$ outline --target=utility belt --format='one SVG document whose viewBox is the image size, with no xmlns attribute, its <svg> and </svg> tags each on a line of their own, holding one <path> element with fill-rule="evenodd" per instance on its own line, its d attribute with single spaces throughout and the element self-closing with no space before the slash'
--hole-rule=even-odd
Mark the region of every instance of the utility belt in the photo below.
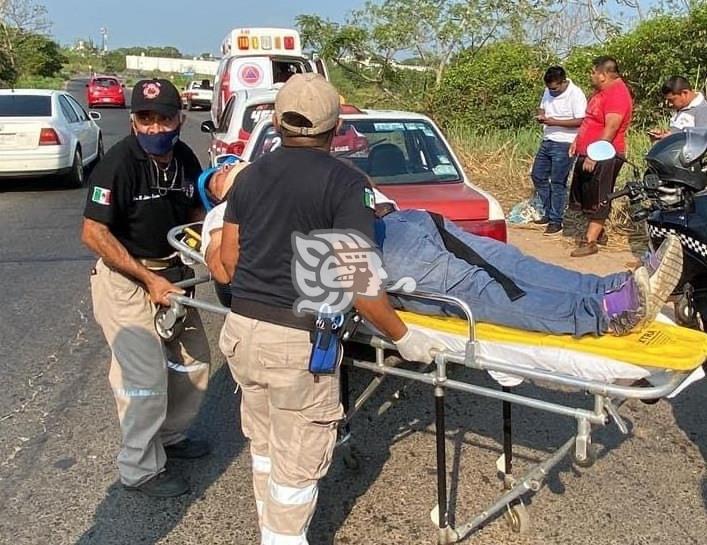
<svg viewBox="0 0 707 545">
<path fill-rule="evenodd" d="M 232 312 L 245 317 L 296 329 L 309 331 L 312 345 L 309 364 L 309 370 L 313 375 L 331 374 L 335 373 L 343 358 L 343 340 L 347 331 L 350 335 L 360 321 L 351 313 L 335 315 L 327 313 L 325 309 L 316 316 L 312 315 L 299 316 L 295 315 L 291 308 L 281 308 L 250 300 L 240 299 L 233 299 L 231 305 Z"/>
</svg>

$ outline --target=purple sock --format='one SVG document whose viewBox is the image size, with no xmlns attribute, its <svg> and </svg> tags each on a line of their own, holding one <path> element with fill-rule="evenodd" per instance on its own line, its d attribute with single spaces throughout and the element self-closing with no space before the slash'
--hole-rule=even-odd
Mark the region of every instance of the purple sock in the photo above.
<svg viewBox="0 0 707 545">
<path fill-rule="evenodd" d="M 640 306 L 640 297 L 638 289 L 633 278 L 631 276 L 627 281 L 618 288 L 608 292 L 604 295 L 603 302 L 603 306 L 606 313 L 610 316 L 618 315 L 626 311 L 637 311 Z"/>
</svg>

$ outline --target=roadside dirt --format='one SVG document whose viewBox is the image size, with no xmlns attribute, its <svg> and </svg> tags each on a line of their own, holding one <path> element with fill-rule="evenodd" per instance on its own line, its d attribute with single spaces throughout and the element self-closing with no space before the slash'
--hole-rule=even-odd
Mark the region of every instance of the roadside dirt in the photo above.
<svg viewBox="0 0 707 545">
<path fill-rule="evenodd" d="M 508 242 L 515 245 L 528 254 L 545 261 L 571 269 L 588 273 L 607 274 L 633 268 L 632 264 L 637 263 L 638 257 L 632 253 L 628 246 L 609 244 L 608 248 L 600 247 L 599 253 L 592 256 L 581 258 L 570 258 L 570 253 L 574 247 L 574 238 L 566 237 L 552 238 L 544 237 L 541 229 L 533 227 L 513 227 L 508 228 Z"/>
</svg>

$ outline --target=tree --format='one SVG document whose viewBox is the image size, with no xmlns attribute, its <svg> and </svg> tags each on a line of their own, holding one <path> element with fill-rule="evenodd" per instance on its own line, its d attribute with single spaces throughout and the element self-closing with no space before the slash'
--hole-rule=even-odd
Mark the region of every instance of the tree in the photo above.
<svg viewBox="0 0 707 545">
<path fill-rule="evenodd" d="M 536 111 L 543 88 L 542 77 L 549 61 L 553 60 L 543 48 L 512 40 L 502 40 L 488 45 L 478 52 L 468 51 L 459 55 L 446 73 L 432 103 L 434 117 L 443 125 L 459 123 L 479 129 L 509 129 L 527 126 L 533 121 L 532 114 Z"/>
<path fill-rule="evenodd" d="M 421 65 L 428 68 L 433 77 L 422 76 L 418 90 L 422 105 L 428 101 L 430 93 L 440 86 L 446 70 L 453 56 L 463 50 L 469 55 L 475 55 L 494 40 L 522 33 L 527 22 L 543 17 L 546 0 L 419 0 L 413 3 L 406 0 L 383 0 L 379 3 L 368 1 L 362 10 L 354 11 L 345 24 L 338 24 L 314 15 L 301 15 L 296 20 L 305 46 L 312 49 L 325 59 L 337 65 L 352 76 L 378 87 L 381 92 L 392 98 L 398 96 L 395 83 L 402 78 L 395 59 L 414 56 L 421 60 Z"/>
<path fill-rule="evenodd" d="M 18 72 L 16 53 L 18 42 L 29 35 L 40 34 L 45 34 L 51 26 L 47 18 L 47 11 L 45 6 L 33 0 L 0 0 L 0 46 L 13 71 Z"/>
<path fill-rule="evenodd" d="M 62 69 L 62 65 L 67 59 L 62 53 L 58 44 L 46 37 L 38 34 L 25 33 L 19 36 L 16 40 L 15 52 L 16 66 L 20 74 L 27 75 L 35 75 L 47 77 L 53 77 Z"/>
</svg>

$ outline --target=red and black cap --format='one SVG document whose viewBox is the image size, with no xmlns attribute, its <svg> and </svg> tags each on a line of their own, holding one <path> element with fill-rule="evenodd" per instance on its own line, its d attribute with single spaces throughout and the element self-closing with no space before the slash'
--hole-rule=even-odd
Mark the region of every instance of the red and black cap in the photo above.
<svg viewBox="0 0 707 545">
<path fill-rule="evenodd" d="M 180 111 L 181 107 L 181 100 L 179 92 L 175 86 L 167 79 L 152 79 L 148 80 L 140 80 L 134 86 L 131 101 L 131 113 L 147 111 L 153 111 L 166 116 L 172 117 Z"/>
</svg>

